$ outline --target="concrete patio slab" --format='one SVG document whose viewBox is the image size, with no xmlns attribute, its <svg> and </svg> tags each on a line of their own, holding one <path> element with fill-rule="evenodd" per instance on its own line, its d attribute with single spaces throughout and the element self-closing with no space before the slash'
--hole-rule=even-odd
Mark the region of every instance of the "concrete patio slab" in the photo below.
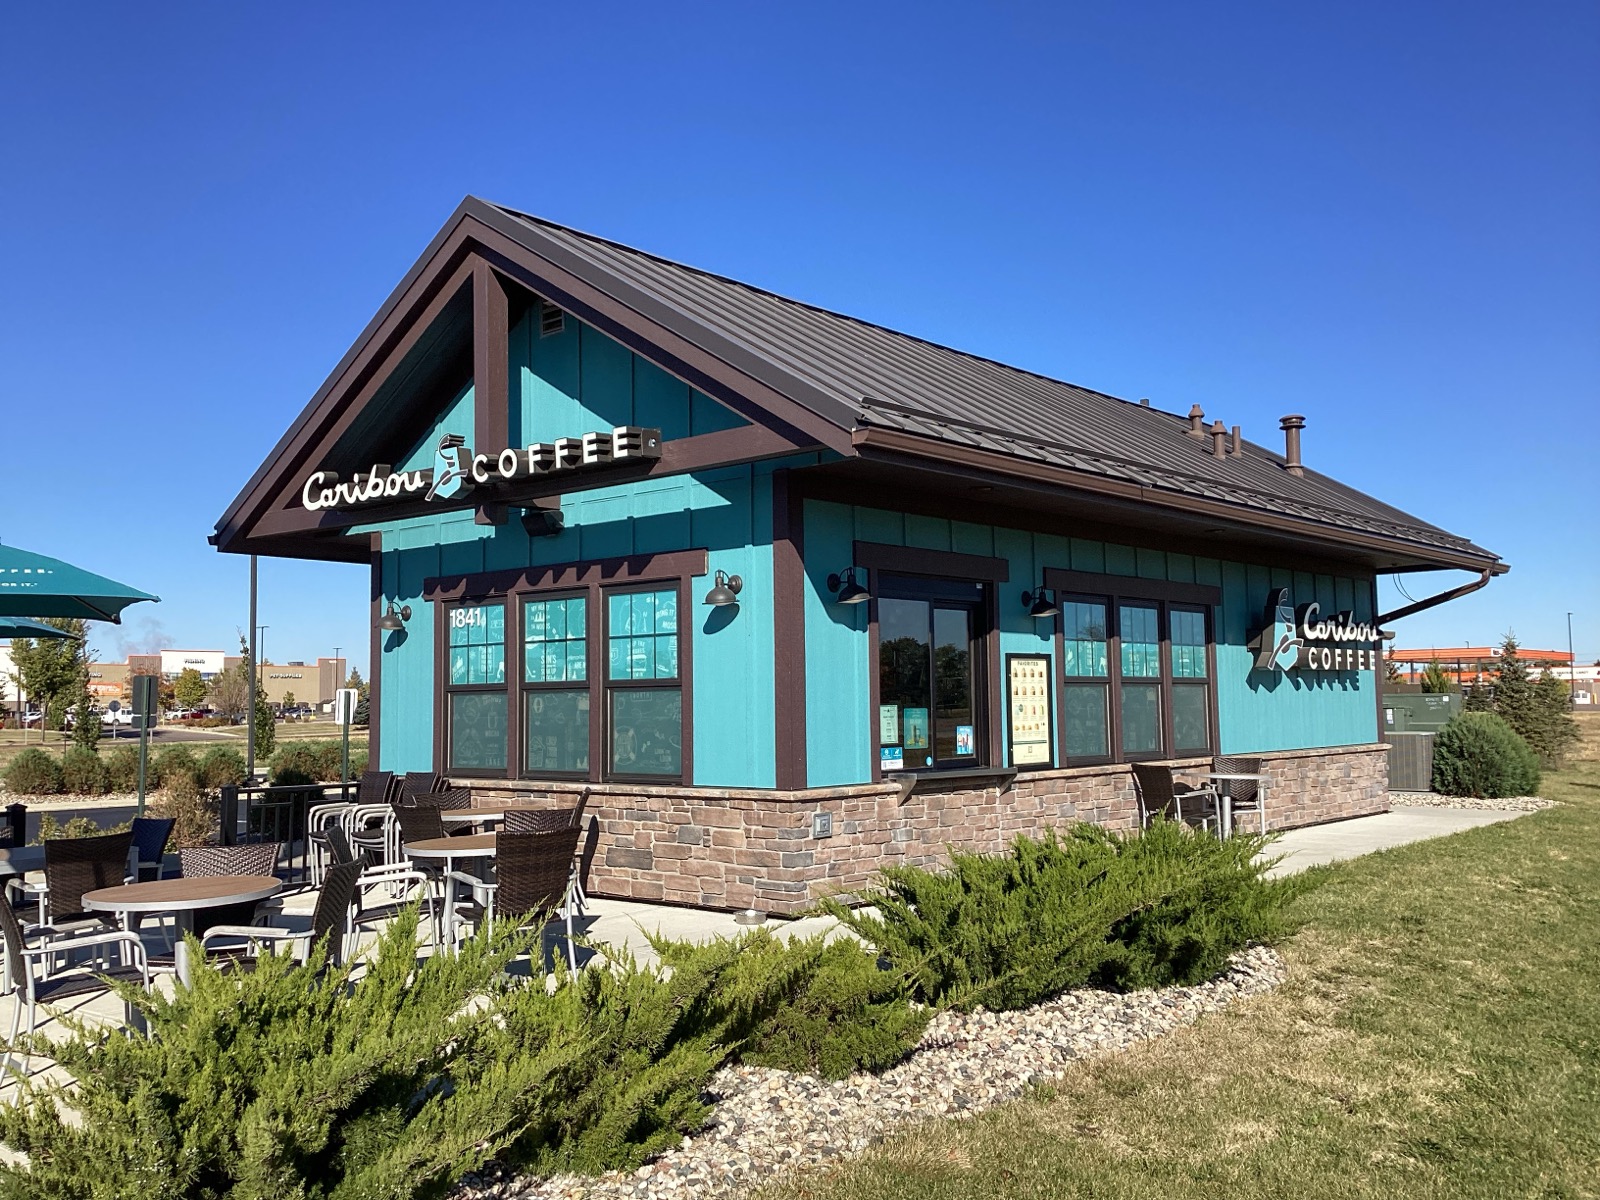
<svg viewBox="0 0 1600 1200">
<path fill-rule="evenodd" d="M 1285 856 L 1268 874 L 1278 877 L 1320 865 L 1504 821 L 1527 814 L 1517 811 L 1394 806 L 1390 812 L 1286 831 L 1270 849 L 1270 856 Z"/>
</svg>

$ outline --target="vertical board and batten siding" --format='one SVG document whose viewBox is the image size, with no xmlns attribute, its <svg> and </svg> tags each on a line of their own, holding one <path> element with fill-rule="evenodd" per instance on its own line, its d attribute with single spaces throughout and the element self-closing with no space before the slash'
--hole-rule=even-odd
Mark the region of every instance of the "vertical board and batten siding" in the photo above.
<svg viewBox="0 0 1600 1200">
<path fill-rule="evenodd" d="M 1027 617 L 1020 595 L 1038 584 L 1046 567 L 1221 587 L 1224 601 L 1215 613 L 1220 753 L 1233 754 L 1372 743 L 1377 739 L 1374 672 L 1296 678 L 1253 671 L 1253 654 L 1244 646 L 1256 631 L 1270 587 L 1292 586 L 1297 604 L 1316 598 L 1327 613 L 1350 609 L 1359 621 L 1372 619 L 1369 579 L 1305 574 L 1187 554 L 926 517 L 810 499 L 805 503 L 806 633 L 808 784 L 814 787 L 859 784 L 871 778 L 870 670 L 867 605 L 834 605 L 825 579 L 851 564 L 855 540 L 986 555 L 1007 559 L 1010 576 L 999 597 L 1001 654 L 1055 653 L 1054 623 Z M 1004 730 L 1004 712 L 992 716 Z"/>
<path fill-rule="evenodd" d="M 775 785 L 772 524 L 772 472 L 780 467 L 812 464 L 815 455 L 792 460 L 748 464 L 579 492 L 562 497 L 566 528 L 555 537 L 530 538 L 514 517 L 502 526 L 477 526 L 471 510 L 366 525 L 354 533 L 381 532 L 383 601 L 410 605 L 414 614 L 405 632 L 383 636 L 380 667 L 381 769 L 399 771 L 432 769 L 436 607 L 422 599 L 423 580 L 431 577 L 700 548 L 708 550 L 708 572 L 719 570 L 744 578 L 743 602 L 732 613 L 699 604 L 710 578 L 695 579 L 688 622 L 692 640 L 694 769 L 696 785 L 771 787 Z M 514 445 L 632 424 L 659 427 L 667 440 L 736 427 L 744 420 L 569 316 L 562 333 L 541 338 L 534 313 L 512 330 L 509 430 Z M 409 470 L 429 466 L 444 432 L 460 433 L 473 445 L 473 392 L 469 386 L 432 423 L 401 464 Z"/>
</svg>

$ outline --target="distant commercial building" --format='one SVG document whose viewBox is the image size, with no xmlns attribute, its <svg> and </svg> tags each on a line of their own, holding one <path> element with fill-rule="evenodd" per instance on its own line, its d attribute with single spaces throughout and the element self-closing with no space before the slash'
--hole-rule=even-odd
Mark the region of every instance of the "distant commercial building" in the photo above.
<svg viewBox="0 0 1600 1200">
<path fill-rule="evenodd" d="M 1436 664 L 1456 683 L 1465 688 L 1477 683 L 1491 682 L 1502 654 L 1499 646 L 1469 647 L 1458 648 L 1394 649 L 1388 656 L 1401 671 L 1406 682 L 1418 683 L 1429 664 Z M 1543 650 L 1519 647 L 1517 654 L 1535 676 L 1548 668 L 1565 680 L 1573 658 L 1567 651 Z"/>
<path fill-rule="evenodd" d="M 161 675 L 168 678 L 175 678 L 186 669 L 196 669 L 204 680 L 208 681 L 227 669 L 230 657 L 222 650 L 161 650 L 159 654 Z"/>
<path fill-rule="evenodd" d="M 332 706 L 337 690 L 347 677 L 346 659 L 321 656 L 312 664 L 301 661 L 262 664 L 260 679 L 268 701 L 275 705 L 287 703 L 291 695 L 294 703 L 310 704 L 320 709 Z"/>
</svg>

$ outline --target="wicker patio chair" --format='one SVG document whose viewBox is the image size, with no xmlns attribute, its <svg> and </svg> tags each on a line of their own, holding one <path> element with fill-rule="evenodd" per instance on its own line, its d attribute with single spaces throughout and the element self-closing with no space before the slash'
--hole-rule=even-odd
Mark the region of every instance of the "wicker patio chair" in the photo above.
<svg viewBox="0 0 1600 1200">
<path fill-rule="evenodd" d="M 188 878 L 227 875 L 271 876 L 276 874 L 281 844 L 276 842 L 258 842 L 227 846 L 213 846 L 179 849 L 180 875 Z M 249 923 L 259 907 L 253 902 L 199 910 L 194 915 L 195 934 L 202 935 L 207 930 L 218 925 L 241 925 Z"/>
<path fill-rule="evenodd" d="M 357 860 L 342 828 L 330 828 L 327 834 L 333 865 L 342 865 L 358 861 L 362 867 L 355 895 L 351 926 L 374 925 L 394 917 L 401 909 L 420 897 L 427 911 L 434 945 L 438 944 L 439 923 L 438 906 L 442 891 L 440 871 L 427 872 L 415 864 L 404 862 L 374 865 L 364 857 Z M 380 902 L 372 903 L 375 893 L 384 896 Z"/>
<path fill-rule="evenodd" d="M 500 828 L 501 832 L 510 834 L 547 832 L 576 827 L 573 817 L 577 808 L 511 808 L 506 810 Z"/>
<path fill-rule="evenodd" d="M 417 794 L 413 798 L 415 807 L 430 807 L 441 810 L 464 810 L 472 807 L 472 798 L 470 790 L 466 788 L 456 788 Z"/>
<path fill-rule="evenodd" d="M 137 853 L 137 871 L 140 881 L 161 879 L 165 872 L 165 855 L 175 823 L 174 819 L 160 818 L 134 817 L 130 831 L 132 845 Z"/>
<path fill-rule="evenodd" d="M 444 775 L 433 772 L 406 772 L 401 779 L 399 787 L 399 797 L 402 803 L 414 803 L 417 796 L 440 792 L 446 790 L 447 780 Z"/>
<path fill-rule="evenodd" d="M 439 806 L 419 803 L 411 806 L 397 805 L 393 809 L 395 818 L 399 825 L 401 846 L 416 841 L 437 839 L 447 836 Z"/>
<path fill-rule="evenodd" d="M 1219 807 L 1215 791 L 1209 788 L 1191 788 L 1175 782 L 1172 767 L 1153 763 L 1133 763 L 1131 767 L 1139 804 L 1141 827 L 1147 827 L 1153 819 L 1160 816 L 1181 821 L 1198 820 L 1202 827 L 1210 827 L 1218 822 Z"/>
<path fill-rule="evenodd" d="M 115 925 L 115 915 L 86 911 L 82 898 L 88 892 L 129 882 L 129 860 L 132 835 L 126 832 L 84 838 L 47 840 L 44 844 L 44 884 L 30 886 L 38 895 L 39 925 L 65 932 Z"/>
<path fill-rule="evenodd" d="M 446 903 L 446 919 L 452 922 L 453 935 L 455 922 L 477 919 L 491 923 L 508 918 L 525 925 L 533 917 L 564 919 L 569 965 L 576 967 L 571 896 L 574 857 L 580 830 L 570 825 L 562 829 L 530 833 L 498 833 L 496 840 L 496 880 L 492 884 L 461 872 L 450 872 L 446 878 L 451 887 Z M 464 887 L 470 898 L 465 908 L 457 907 L 455 887 Z"/>
<path fill-rule="evenodd" d="M 312 947 L 325 937 L 329 939 L 327 963 L 333 966 L 343 965 L 351 922 L 350 912 L 365 864 L 364 859 L 335 864 L 328 869 L 313 912 L 309 930 L 297 930 L 274 926 L 240 925 L 213 925 L 200 939 L 207 953 L 238 969 L 253 969 L 256 959 L 263 950 L 285 942 L 292 943 L 291 950 L 302 962 L 308 957 Z"/>
<path fill-rule="evenodd" d="M 1265 809 L 1266 789 L 1264 782 L 1252 779 L 1216 780 L 1219 786 L 1226 787 L 1233 821 L 1236 826 L 1241 811 L 1256 814 L 1260 832 L 1265 833 L 1268 827 L 1267 816 Z M 1213 759 L 1212 771 L 1219 774 L 1262 774 L 1263 760 L 1256 757 L 1220 756 Z"/>
<path fill-rule="evenodd" d="M 39 1004 L 54 1004 L 79 996 L 110 990 L 112 981 L 136 981 L 148 988 L 151 977 L 143 946 L 137 934 L 118 930 L 105 930 L 87 935 L 52 938 L 35 947 L 27 945 L 30 934 L 50 937 L 47 928 L 25 932 L 9 900 L 0 891 L 0 932 L 3 936 L 5 959 L 4 969 L 13 1007 L 8 1043 L 0 1057 L 0 1072 L 18 1057 L 17 1067 L 26 1070 L 26 1060 L 15 1054 L 14 1046 L 20 1033 L 32 1034 L 37 1027 L 37 1011 Z M 76 968 L 58 974 L 48 970 L 54 956 L 76 950 L 95 948 L 101 961 L 94 969 Z M 125 961 L 113 965 L 107 952 L 112 946 L 118 947 Z M 42 958 L 41 969 L 36 974 L 35 963 Z"/>
</svg>

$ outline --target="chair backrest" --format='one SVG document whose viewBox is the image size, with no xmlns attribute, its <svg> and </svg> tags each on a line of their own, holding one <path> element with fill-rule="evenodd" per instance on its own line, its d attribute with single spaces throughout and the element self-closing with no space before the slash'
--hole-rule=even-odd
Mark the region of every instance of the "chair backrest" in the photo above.
<svg viewBox="0 0 1600 1200">
<path fill-rule="evenodd" d="M 331 824 L 324 832 L 331 860 L 334 865 L 343 865 L 351 862 L 355 859 L 348 836 L 343 827 Z"/>
<path fill-rule="evenodd" d="M 403 803 L 413 803 L 417 796 L 444 791 L 447 780 L 444 775 L 433 772 L 407 772 L 403 775 L 399 788 L 399 797 Z"/>
<path fill-rule="evenodd" d="M 398 786 L 393 772 L 383 771 L 364 771 L 358 781 L 355 803 L 364 805 L 389 803 L 393 800 Z"/>
<path fill-rule="evenodd" d="M 422 805 L 409 806 L 396 805 L 393 810 L 400 829 L 401 844 L 413 843 L 417 841 L 438 839 L 446 836 L 440 808 Z"/>
<path fill-rule="evenodd" d="M 1221 756 L 1212 759 L 1212 771 L 1219 774 L 1261 774 L 1262 760 L 1256 757 Z M 1259 794 L 1259 781 L 1252 779 L 1235 779 L 1215 782 L 1226 785 L 1229 796 L 1234 804 L 1254 805 Z"/>
<path fill-rule="evenodd" d="M 551 912 L 559 906 L 566 895 L 580 830 L 569 825 L 565 828 L 533 833 L 498 833 L 496 841 L 496 870 L 498 883 L 495 904 L 497 914 L 519 918 L 537 911 Z"/>
<path fill-rule="evenodd" d="M 539 833 L 577 827 L 572 815 L 579 810 L 573 808 L 512 808 L 506 810 L 500 829 L 506 833 Z"/>
<path fill-rule="evenodd" d="M 458 788 L 418 794 L 413 797 L 416 806 L 429 807 L 441 810 L 463 810 L 472 807 L 471 791 L 465 788 Z"/>
<path fill-rule="evenodd" d="M 12 1003 L 21 1003 L 21 996 L 29 994 L 30 973 L 24 953 L 24 941 L 21 924 L 4 889 L 0 887 L 0 929 L 3 933 L 5 953 L 5 972 L 9 982 L 18 992 Z"/>
<path fill-rule="evenodd" d="M 130 831 L 85 838 L 48 840 L 44 843 L 45 855 L 44 871 L 49 894 L 49 912 L 52 921 L 84 915 L 83 894 L 96 889 L 121 885 L 126 877 L 132 836 Z"/>
<path fill-rule="evenodd" d="M 348 911 L 352 904 L 361 874 L 366 865 L 365 857 L 334 865 L 327 872 L 313 912 L 311 930 L 314 942 L 329 935 L 328 961 L 335 965 L 342 963 Z"/>
<path fill-rule="evenodd" d="M 585 787 L 580 794 L 578 801 L 572 810 L 571 824 L 575 827 L 581 828 L 584 815 L 591 793 L 589 788 Z"/>
<path fill-rule="evenodd" d="M 161 818 L 134 817 L 131 826 L 131 840 L 141 863 L 160 863 L 165 853 L 175 823 L 175 819 Z"/>
<path fill-rule="evenodd" d="M 259 842 L 227 846 L 213 846 L 179 849 L 180 874 L 186 878 L 231 875 L 271 876 L 276 871 L 281 844 L 276 842 Z"/>
<path fill-rule="evenodd" d="M 1132 763 L 1131 767 L 1142 819 L 1146 819 L 1158 815 L 1177 817 L 1178 813 L 1176 802 L 1172 768 L 1154 763 Z"/>
</svg>

